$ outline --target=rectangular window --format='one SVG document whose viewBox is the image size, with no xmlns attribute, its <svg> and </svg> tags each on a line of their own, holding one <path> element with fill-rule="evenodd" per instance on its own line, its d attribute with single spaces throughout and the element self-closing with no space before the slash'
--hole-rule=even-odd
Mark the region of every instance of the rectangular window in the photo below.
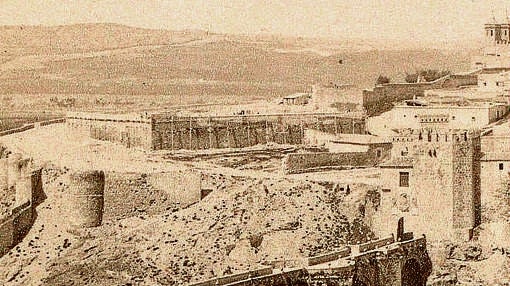
<svg viewBox="0 0 510 286">
<path fill-rule="evenodd" d="M 409 187 L 409 172 L 400 172 L 400 179 L 399 186 L 402 187 Z"/>
<path fill-rule="evenodd" d="M 503 163 L 499 163 L 499 170 L 504 170 L 504 164 Z"/>
</svg>

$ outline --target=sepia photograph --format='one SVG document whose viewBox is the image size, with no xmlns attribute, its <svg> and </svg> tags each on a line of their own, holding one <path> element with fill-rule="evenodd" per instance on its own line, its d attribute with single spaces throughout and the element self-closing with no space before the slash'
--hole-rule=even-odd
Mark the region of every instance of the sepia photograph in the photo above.
<svg viewBox="0 0 510 286">
<path fill-rule="evenodd" d="M 510 2 L 506 0 L 258 0 L 0 0 L 0 261 L 0 285 L 11 286 L 375 286 L 463 286 L 510 285 Z"/>
</svg>

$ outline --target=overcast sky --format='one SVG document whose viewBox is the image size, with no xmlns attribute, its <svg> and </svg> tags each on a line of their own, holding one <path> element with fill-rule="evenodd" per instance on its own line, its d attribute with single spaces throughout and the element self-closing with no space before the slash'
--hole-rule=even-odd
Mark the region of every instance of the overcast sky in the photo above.
<svg viewBox="0 0 510 286">
<path fill-rule="evenodd" d="M 291 0 L 270 1 L 266 0 L 239 0 L 235 1 L 205 0 L 126 0 L 122 1 L 102 0 L 0 0 L 0 25 L 55 25 L 79 23 L 110 22 L 148 28 L 159 28 L 176 30 L 187 29 L 202 29 L 222 33 L 246 34 L 265 33 L 310 37 L 359 38 L 363 37 L 434 41 L 439 40 L 474 38 L 482 36 L 482 25 L 492 16 L 492 11 L 501 19 L 505 18 L 506 8 L 510 9 L 510 0 L 452 0 L 448 1 L 436 0 L 317 0 L 313 1 Z"/>
</svg>

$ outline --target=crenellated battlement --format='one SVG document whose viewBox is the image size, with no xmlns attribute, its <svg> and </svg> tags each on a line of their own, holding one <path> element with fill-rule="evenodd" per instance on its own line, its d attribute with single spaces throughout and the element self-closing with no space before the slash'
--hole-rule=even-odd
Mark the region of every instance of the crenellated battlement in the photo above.
<svg viewBox="0 0 510 286">
<path fill-rule="evenodd" d="M 407 131 L 404 134 L 390 137 L 393 143 L 417 142 L 423 142 L 450 143 L 466 141 L 471 141 L 471 140 L 480 138 L 481 133 L 478 129 L 466 130 L 449 130 L 427 129 L 419 129 L 415 130 Z"/>
</svg>

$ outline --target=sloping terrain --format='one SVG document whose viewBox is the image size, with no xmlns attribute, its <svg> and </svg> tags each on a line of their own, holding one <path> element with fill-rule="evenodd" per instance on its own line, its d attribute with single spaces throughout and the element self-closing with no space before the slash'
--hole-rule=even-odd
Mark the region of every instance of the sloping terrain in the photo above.
<svg viewBox="0 0 510 286">
<path fill-rule="evenodd" d="M 142 29 L 110 24 L 83 24 L 57 27 L 14 26 L 0 27 L 0 89 L 2 93 L 1 103 L 12 108 L 26 108 L 43 110 L 50 108 L 99 108 L 109 105 L 122 106 L 127 109 L 144 107 L 151 108 L 178 104 L 242 102 L 256 98 L 272 98 L 296 92 L 309 91 L 312 84 L 334 82 L 355 84 L 362 88 L 372 87 L 379 74 L 387 75 L 394 81 L 402 80 L 406 72 L 412 72 L 421 68 L 447 69 L 454 71 L 466 70 L 469 65 L 469 50 L 460 53 L 446 50 L 392 50 L 385 47 L 352 41 L 332 41 L 321 39 L 300 39 L 273 37 L 269 38 L 211 34 L 200 31 L 173 31 Z M 27 98 L 37 97 L 34 102 Z"/>
<path fill-rule="evenodd" d="M 371 235 L 359 230 L 359 226 L 352 220 L 358 215 L 358 206 L 366 191 L 366 187 L 356 185 L 351 196 L 336 194 L 332 190 L 316 184 L 283 180 L 270 180 L 264 181 L 249 179 L 234 180 L 227 177 L 223 188 L 211 194 L 202 201 L 185 210 L 147 218 L 137 217 L 118 221 L 115 225 L 101 227 L 90 231 L 77 248 L 70 251 L 61 259 L 57 259 L 47 268 L 49 275 L 44 285 L 66 285 L 70 283 L 104 285 L 131 283 L 171 285 L 180 285 L 191 280 L 198 280 L 237 271 L 258 267 L 261 263 L 286 259 L 289 266 L 295 264 L 294 260 L 329 250 L 343 245 L 351 240 L 366 239 Z"/>
</svg>

